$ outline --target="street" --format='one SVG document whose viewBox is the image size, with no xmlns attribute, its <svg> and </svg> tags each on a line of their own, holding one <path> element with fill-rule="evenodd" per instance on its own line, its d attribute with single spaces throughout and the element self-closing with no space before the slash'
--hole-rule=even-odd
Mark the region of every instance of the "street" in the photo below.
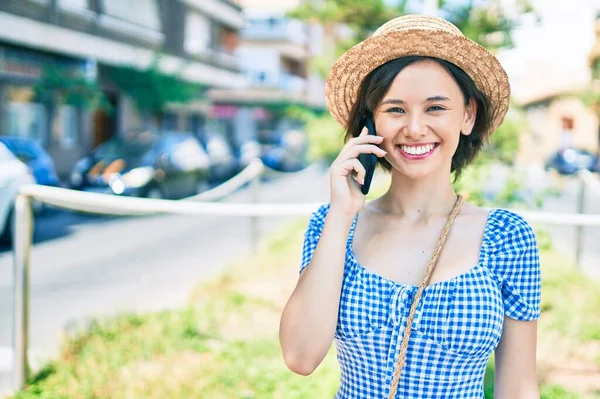
<svg viewBox="0 0 600 399">
<path fill-rule="evenodd" d="M 61 332 L 64 328 L 71 329 L 93 317 L 127 311 L 151 311 L 184 305 L 191 291 L 202 279 L 216 274 L 229 264 L 248 255 L 251 251 L 250 218 L 229 217 L 163 215 L 150 217 L 124 218 L 79 215 L 69 212 L 57 211 L 52 214 L 38 218 L 36 229 L 36 241 L 32 253 L 30 284 L 30 343 L 32 366 L 36 366 L 36 359 L 56 355 Z M 258 201 L 288 203 L 325 202 L 328 198 L 327 178 L 314 167 L 302 172 L 263 184 Z M 0 255 L 0 351 L 0 392 L 8 383 L 12 340 L 13 297 L 13 254 L 5 250 Z M 261 218 L 259 224 L 262 238 L 294 217 Z M 251 202 L 249 190 L 243 190 L 229 197 L 227 202 Z"/>
</svg>

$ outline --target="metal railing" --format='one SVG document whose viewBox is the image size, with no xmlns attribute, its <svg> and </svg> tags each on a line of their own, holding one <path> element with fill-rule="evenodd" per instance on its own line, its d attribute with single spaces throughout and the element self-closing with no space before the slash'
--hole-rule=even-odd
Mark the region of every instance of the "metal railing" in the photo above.
<svg viewBox="0 0 600 399">
<path fill-rule="evenodd" d="M 61 208 L 98 214 L 139 216 L 144 215 L 169 214 L 238 216 L 248 216 L 252 218 L 251 233 L 254 246 L 258 239 L 257 218 L 261 216 L 278 216 L 309 215 L 319 207 L 321 203 L 288 204 L 266 203 L 219 203 L 211 202 L 225 197 L 249 182 L 253 191 L 252 198 L 256 199 L 260 182 L 260 177 L 266 173 L 282 174 L 265 167 L 260 160 L 256 160 L 236 176 L 222 185 L 203 193 L 180 200 L 165 200 L 123 197 L 36 185 L 27 185 L 22 187 L 15 203 L 14 258 L 14 334 L 13 339 L 14 359 L 13 366 L 14 370 L 13 387 L 15 391 L 22 389 L 28 376 L 28 362 L 27 358 L 29 311 L 29 281 L 33 224 L 33 214 L 31 210 L 31 200 L 35 200 Z M 534 211 L 513 210 L 531 222 L 538 222 L 547 224 L 576 226 L 579 230 L 585 227 L 600 227 L 600 214 L 553 213 Z M 600 195 L 600 181 L 589 172 L 583 171 L 578 175 L 582 183 L 581 193 L 582 199 L 587 187 Z M 580 244 L 576 243 L 578 250 L 582 250 Z M 581 232 L 577 237 L 581 241 Z"/>
</svg>

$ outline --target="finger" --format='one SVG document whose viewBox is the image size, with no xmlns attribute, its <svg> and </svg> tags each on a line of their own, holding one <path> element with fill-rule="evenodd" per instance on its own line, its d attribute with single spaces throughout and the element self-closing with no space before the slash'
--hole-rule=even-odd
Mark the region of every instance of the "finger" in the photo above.
<svg viewBox="0 0 600 399">
<path fill-rule="evenodd" d="M 358 159 L 354 158 L 355 159 L 349 159 L 343 162 L 339 163 L 338 167 L 340 168 L 340 175 L 348 177 L 353 176 L 360 184 L 364 184 L 364 180 L 366 173 L 365 169 Z"/>
<path fill-rule="evenodd" d="M 363 165 L 362 165 L 358 159 L 353 159 L 352 161 L 355 174 L 355 177 L 356 181 L 362 185 L 364 185 L 364 181 L 366 174 L 366 170 Z"/>
<path fill-rule="evenodd" d="M 368 135 L 368 128 L 365 126 L 364 126 L 361 131 L 358 137 L 364 136 Z"/>
<path fill-rule="evenodd" d="M 382 136 L 372 135 L 362 135 L 362 134 L 359 136 L 354 138 L 349 141 L 355 144 L 374 143 L 378 144 L 383 142 L 383 138 Z"/>
<path fill-rule="evenodd" d="M 347 153 L 354 147 L 358 145 L 365 144 L 369 144 L 380 145 L 383 141 L 383 137 L 379 136 L 368 135 L 366 136 L 362 136 L 356 137 L 350 140 L 345 145 L 340 152 L 340 156 L 343 158 L 348 158 Z"/>
<path fill-rule="evenodd" d="M 374 145 L 370 144 L 361 144 L 363 145 L 358 145 L 351 148 L 346 154 L 347 158 L 357 158 L 361 154 L 374 154 L 379 157 L 384 157 L 388 153 L 380 148 Z"/>
</svg>

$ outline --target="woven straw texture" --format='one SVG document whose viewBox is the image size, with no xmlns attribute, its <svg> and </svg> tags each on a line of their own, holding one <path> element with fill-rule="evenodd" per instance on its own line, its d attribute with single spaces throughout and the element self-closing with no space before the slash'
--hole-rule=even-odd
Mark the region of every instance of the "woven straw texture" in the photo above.
<svg viewBox="0 0 600 399">
<path fill-rule="evenodd" d="M 455 64 L 471 77 L 479 89 L 488 96 L 492 105 L 492 122 L 489 130 L 484 135 L 490 134 L 501 124 L 508 109 L 510 96 L 510 88 L 508 76 L 495 56 L 478 44 L 464 36 L 457 27 L 445 20 L 437 17 L 421 15 L 407 15 L 390 20 L 379 28 L 372 36 L 351 48 L 334 63 L 327 78 L 325 90 L 327 107 L 337 122 L 346 127 L 350 111 L 356 99 L 362 81 L 372 70 L 385 63 L 400 57 L 416 55 L 440 58 Z"/>
</svg>

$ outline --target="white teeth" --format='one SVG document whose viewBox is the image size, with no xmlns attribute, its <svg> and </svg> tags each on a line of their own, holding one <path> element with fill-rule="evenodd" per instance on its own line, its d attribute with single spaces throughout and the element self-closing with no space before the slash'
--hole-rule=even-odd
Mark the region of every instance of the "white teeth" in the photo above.
<svg viewBox="0 0 600 399">
<path fill-rule="evenodd" d="M 429 152 L 432 151 L 435 146 L 434 144 L 427 144 L 429 145 L 419 146 L 409 146 L 403 145 L 402 144 L 401 149 L 405 152 L 412 155 L 421 155 Z"/>
</svg>

